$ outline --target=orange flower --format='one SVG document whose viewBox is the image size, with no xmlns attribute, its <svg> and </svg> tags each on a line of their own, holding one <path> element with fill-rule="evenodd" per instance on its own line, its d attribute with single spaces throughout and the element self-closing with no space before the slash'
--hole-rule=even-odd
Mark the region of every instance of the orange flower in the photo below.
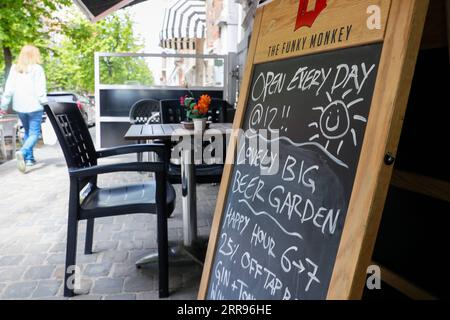
<svg viewBox="0 0 450 320">
<path fill-rule="evenodd" d="M 211 97 L 209 95 L 205 94 L 200 97 L 199 103 L 201 103 L 205 105 L 206 105 L 207 108 L 210 105 L 211 101 Z"/>
</svg>

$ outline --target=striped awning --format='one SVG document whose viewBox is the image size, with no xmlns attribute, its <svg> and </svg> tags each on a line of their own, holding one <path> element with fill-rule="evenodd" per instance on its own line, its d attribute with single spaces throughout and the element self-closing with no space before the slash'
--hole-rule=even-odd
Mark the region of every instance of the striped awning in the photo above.
<svg viewBox="0 0 450 320">
<path fill-rule="evenodd" d="M 116 11 L 116 10 L 142 2 L 147 0 L 73 0 L 74 2 L 87 17 L 87 18 L 93 22 L 95 22 Z"/>
<path fill-rule="evenodd" d="M 162 48 L 179 50 L 186 49 L 195 49 L 195 45 L 196 39 L 204 39 L 206 35 L 206 4 L 205 0 L 171 0 L 165 11 L 165 14 L 163 22 L 163 27 L 160 34 L 160 45 Z"/>
</svg>

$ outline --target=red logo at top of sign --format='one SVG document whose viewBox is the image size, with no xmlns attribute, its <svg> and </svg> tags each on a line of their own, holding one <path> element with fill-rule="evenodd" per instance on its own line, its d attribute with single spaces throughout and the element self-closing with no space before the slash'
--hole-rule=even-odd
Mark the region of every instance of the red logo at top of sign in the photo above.
<svg viewBox="0 0 450 320">
<path fill-rule="evenodd" d="M 313 24 L 322 11 L 326 8 L 327 4 L 327 0 L 315 0 L 315 9 L 308 11 L 309 0 L 300 0 L 299 4 L 299 8 L 296 23 L 295 30 L 296 30 L 302 27 L 312 27 Z"/>
</svg>

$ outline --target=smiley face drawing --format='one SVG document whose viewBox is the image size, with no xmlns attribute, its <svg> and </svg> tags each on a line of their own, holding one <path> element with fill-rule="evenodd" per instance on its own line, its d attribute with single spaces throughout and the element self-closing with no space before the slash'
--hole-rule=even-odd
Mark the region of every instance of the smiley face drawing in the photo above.
<svg viewBox="0 0 450 320">
<path fill-rule="evenodd" d="M 358 146 L 356 130 L 352 127 L 352 120 L 367 122 L 367 119 L 361 115 L 355 114 L 351 117 L 350 109 L 357 104 L 363 102 L 364 98 L 359 98 L 350 102 L 346 103 L 345 98 L 354 90 L 348 90 L 343 94 L 342 99 L 333 100 L 327 91 L 327 98 L 329 103 L 326 107 L 318 106 L 312 109 L 321 113 L 319 121 L 310 123 L 309 127 L 318 128 L 320 132 L 311 137 L 308 141 L 312 142 L 322 138 L 326 139 L 326 143 L 323 147 L 328 151 L 334 153 L 329 148 L 333 141 L 337 145 L 335 154 L 339 156 L 343 146 L 344 146 L 345 137 L 350 133 L 352 136 L 354 147 Z"/>
<path fill-rule="evenodd" d="M 321 115 L 319 123 L 319 127 L 321 132 L 324 137 L 330 140 L 334 140 L 339 139 L 345 136 L 350 128 L 350 118 L 348 110 L 344 102 L 338 100 L 330 103 L 323 111 Z"/>
</svg>

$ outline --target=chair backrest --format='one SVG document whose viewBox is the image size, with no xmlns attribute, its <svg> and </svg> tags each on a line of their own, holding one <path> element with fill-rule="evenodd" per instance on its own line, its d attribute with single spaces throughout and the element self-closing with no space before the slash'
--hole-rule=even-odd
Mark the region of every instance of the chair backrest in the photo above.
<svg viewBox="0 0 450 320">
<path fill-rule="evenodd" d="M 160 117 L 154 116 L 160 113 L 160 104 L 158 100 L 150 99 L 143 99 L 134 103 L 130 110 L 129 116 L 131 124 L 137 124 L 156 123 L 160 123 Z"/>
<path fill-rule="evenodd" d="M 186 113 L 185 111 L 180 104 L 180 100 L 178 99 L 169 99 L 165 100 L 161 100 L 160 102 L 161 108 L 161 123 L 167 124 L 168 123 L 179 123 L 186 120 Z"/>
<path fill-rule="evenodd" d="M 225 100 L 213 98 L 210 105 L 208 112 L 208 120 L 214 123 L 226 123 L 227 121 L 227 110 L 229 106 L 228 102 Z"/>
<path fill-rule="evenodd" d="M 75 103 L 67 103 L 55 102 L 43 107 L 53 127 L 64 154 L 67 164 L 69 168 L 83 168 L 97 165 L 97 153 L 87 126 L 80 111 Z"/>
</svg>

